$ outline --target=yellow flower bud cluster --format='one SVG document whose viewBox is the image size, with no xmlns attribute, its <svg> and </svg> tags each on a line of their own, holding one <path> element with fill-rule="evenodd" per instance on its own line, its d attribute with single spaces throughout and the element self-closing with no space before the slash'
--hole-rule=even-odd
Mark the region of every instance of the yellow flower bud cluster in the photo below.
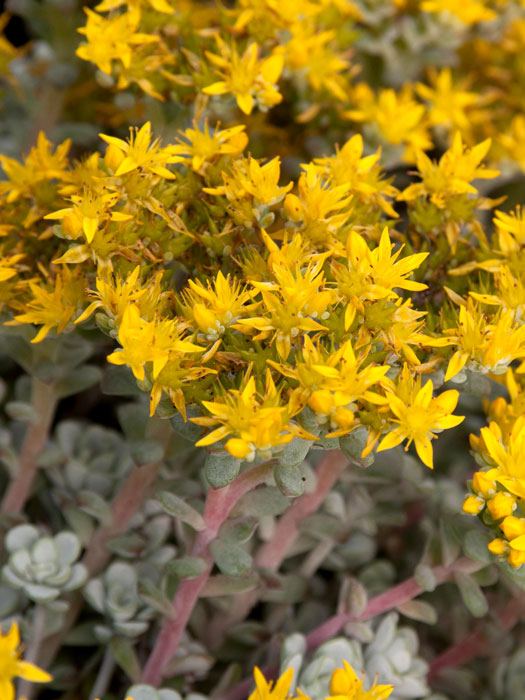
<svg viewBox="0 0 525 700">
<path fill-rule="evenodd" d="M 482 428 L 480 436 L 471 435 L 471 444 L 479 461 L 487 464 L 488 468 L 475 472 L 470 483 L 471 493 L 464 499 L 463 512 L 472 515 L 479 515 L 496 537 L 489 542 L 488 548 L 495 555 L 505 558 L 510 565 L 517 568 L 525 563 L 525 470 L 523 466 L 523 450 L 525 442 L 525 417 L 523 413 L 523 387 L 516 381 L 516 377 L 510 369 L 505 379 L 505 383 L 508 389 L 510 400 L 499 397 L 486 407 L 491 421 L 487 427 Z"/>
</svg>

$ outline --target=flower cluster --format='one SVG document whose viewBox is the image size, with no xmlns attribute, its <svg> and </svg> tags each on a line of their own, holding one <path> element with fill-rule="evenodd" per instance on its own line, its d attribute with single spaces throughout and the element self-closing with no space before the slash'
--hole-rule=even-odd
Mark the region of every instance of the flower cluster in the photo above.
<svg viewBox="0 0 525 700">
<path fill-rule="evenodd" d="M 169 0 L 123 2 L 100 2 L 94 10 L 86 10 L 86 25 L 79 29 L 83 39 L 76 54 L 97 66 L 103 84 L 124 91 L 134 86 L 156 100 L 189 103 L 195 100 L 211 114 L 248 115 L 286 106 L 299 125 L 312 122 L 321 133 L 327 113 L 363 130 L 370 145 L 383 144 L 392 158 L 415 162 L 419 151 L 431 149 L 433 139 L 450 145 L 457 131 L 470 146 L 492 136 L 491 158 L 523 166 L 522 67 L 521 60 L 525 23 L 520 2 L 445 1 L 403 2 L 394 0 L 382 3 L 379 9 L 368 3 L 327 0 L 295 0 L 283 6 L 273 0 L 243 0 L 228 8 L 210 3 L 175 3 Z M 399 87 L 399 76 L 389 80 L 388 71 L 379 74 L 373 60 L 383 49 L 385 62 L 395 62 L 395 32 L 400 43 L 428 28 L 431 55 L 438 51 L 434 37 L 449 33 L 454 60 L 447 54 L 440 65 L 432 64 L 413 81 L 405 79 Z M 371 72 L 379 84 L 366 80 Z M 419 44 L 425 44 L 424 32 Z"/>
<path fill-rule="evenodd" d="M 512 370 L 508 370 L 504 381 L 509 394 L 509 400 L 500 396 L 487 406 L 489 424 L 481 430 L 479 436 L 471 435 L 471 444 L 481 469 L 475 472 L 470 485 L 471 494 L 466 497 L 463 507 L 465 512 L 474 515 L 479 515 L 496 536 L 488 545 L 489 550 L 496 555 L 505 558 L 511 566 L 517 568 L 525 563 L 525 472 L 522 458 L 525 441 L 525 398 L 520 374 L 516 376 Z"/>
<path fill-rule="evenodd" d="M 465 363 L 464 335 L 447 330 L 440 338 L 427 324 L 428 310 L 417 306 L 417 295 L 433 293 L 432 251 L 414 253 L 393 227 L 395 198 L 417 207 L 428 195 L 428 185 L 411 185 L 401 194 L 382 175 L 378 153 L 364 157 L 362 140 L 355 135 L 333 155 L 303 165 L 298 181 L 282 185 L 279 157 L 266 162 L 242 155 L 246 142 L 242 126 L 212 131 L 207 124 L 186 131 L 174 145 L 161 145 L 147 123 L 124 140 L 104 135 L 105 155 L 92 154 L 80 162 L 66 163 L 68 143 L 53 151 L 43 135 L 23 165 L 3 158 L 7 181 L 2 185 L 9 223 L 4 238 L 4 304 L 14 310 L 9 325 L 34 323 L 39 329 L 32 342 L 41 342 L 53 329 L 59 333 L 93 321 L 120 344 L 108 357 L 110 363 L 128 366 L 141 387 L 149 392 L 151 412 L 177 410 L 186 421 L 188 404 L 201 412 L 191 420 L 201 426 L 215 428 L 196 443 L 205 447 L 220 442 L 237 459 L 269 458 L 297 436 L 311 441 L 341 437 L 364 425 L 370 435 L 363 454 L 413 442 L 424 464 L 433 467 L 431 440 L 441 431 L 457 425 L 463 418 L 452 415 L 459 393 L 452 388 L 435 397 L 431 370 L 444 359 L 434 349 L 456 344 Z M 436 167 L 420 152 L 423 184 L 427 166 L 444 174 L 429 177 L 440 207 L 456 196 L 471 208 L 478 195 L 470 180 L 495 174 L 478 167 L 487 146 L 466 151 L 459 138 Z M 44 272 L 23 251 L 46 237 L 49 269 Z M 34 160 L 41 162 L 36 181 L 19 188 L 18 171 L 31 172 Z M 495 332 L 510 342 L 508 315 L 503 315 Z M 446 241 L 449 221 L 433 234 Z M 47 202 L 39 202 L 39 189 L 45 182 Z M 448 376 L 458 365 L 457 352 L 449 364 Z M 477 353 L 482 351 L 477 338 L 471 343 Z M 349 159 L 356 169 L 344 169 Z"/>
</svg>

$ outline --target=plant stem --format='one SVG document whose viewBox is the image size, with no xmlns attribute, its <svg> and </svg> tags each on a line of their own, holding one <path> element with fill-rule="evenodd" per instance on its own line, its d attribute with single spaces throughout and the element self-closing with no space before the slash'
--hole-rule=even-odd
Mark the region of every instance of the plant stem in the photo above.
<svg viewBox="0 0 525 700">
<path fill-rule="evenodd" d="M 306 639 L 308 650 L 316 648 L 329 639 L 333 638 L 350 621 L 365 621 L 391 610 L 419 596 L 424 591 L 414 576 L 380 594 L 371 599 L 363 613 L 357 617 L 349 613 L 340 613 L 334 616 L 308 634 Z M 439 565 L 432 569 L 437 585 L 441 584 L 449 580 L 453 574 L 460 571 L 464 573 L 473 573 L 481 568 L 480 564 L 466 558 L 461 558 L 448 566 Z"/>
<path fill-rule="evenodd" d="M 488 635 L 485 623 L 479 623 L 473 630 L 433 660 L 429 668 L 428 679 L 431 680 L 438 676 L 444 668 L 457 667 L 466 663 L 477 656 L 489 654 L 494 647 L 494 639 Z M 506 632 L 512 629 L 523 617 L 525 613 L 525 601 L 515 598 L 511 598 L 504 607 L 495 613 L 499 629 Z"/>
<path fill-rule="evenodd" d="M 2 513 L 13 515 L 20 514 L 30 494 L 38 469 L 37 460 L 47 441 L 50 428 L 53 421 L 58 400 L 53 390 L 53 386 L 32 377 L 32 406 L 36 417 L 35 422 L 30 424 L 26 431 L 20 453 L 18 469 L 14 477 L 11 481 L 2 500 L 1 509 Z"/>
<path fill-rule="evenodd" d="M 280 519 L 270 540 L 261 546 L 254 560 L 256 567 L 273 571 L 277 571 L 293 547 L 300 534 L 300 526 L 303 521 L 318 510 L 350 461 L 340 450 L 330 450 L 322 459 L 317 469 L 316 476 L 316 485 L 314 490 L 297 498 Z M 209 636 L 214 647 L 221 645 L 225 634 L 231 627 L 244 619 L 257 602 L 261 592 L 260 590 L 253 590 L 237 597 L 235 603 L 228 615 L 219 617 L 211 626 Z"/>
<path fill-rule="evenodd" d="M 156 479 L 160 465 L 159 461 L 134 467 L 127 477 L 112 503 L 112 518 L 109 524 L 98 529 L 94 534 L 89 543 L 82 561 L 91 576 L 97 575 L 106 565 L 110 557 L 110 553 L 106 546 L 109 540 L 123 533 L 127 530 L 130 521 L 143 504 L 149 494 L 150 490 Z"/>
<path fill-rule="evenodd" d="M 109 646 L 108 646 L 104 654 L 96 679 L 89 697 L 89 700 L 96 700 L 97 698 L 101 698 L 106 691 L 108 687 L 115 668 L 115 661 L 113 655 Z"/>
<path fill-rule="evenodd" d="M 36 605 L 34 609 L 34 614 L 30 642 L 24 657 L 24 660 L 31 663 L 37 661 L 41 645 L 46 636 L 45 633 L 47 621 L 47 613 L 46 608 L 40 605 Z M 35 686 L 26 680 L 20 680 L 18 684 L 18 696 L 30 700 Z"/>
<path fill-rule="evenodd" d="M 206 563 L 206 570 L 196 578 L 182 581 L 172 601 L 172 613 L 161 628 L 152 651 L 146 664 L 142 678 L 142 682 L 156 686 L 160 684 L 164 671 L 176 652 L 193 610 L 213 568 L 213 562 L 208 546 L 216 537 L 220 529 L 241 497 L 267 479 L 270 463 L 265 463 L 242 473 L 226 487 L 219 489 L 210 489 L 206 499 L 203 517 L 206 527 L 198 534 L 191 552 L 192 556 L 201 557 Z"/>
</svg>

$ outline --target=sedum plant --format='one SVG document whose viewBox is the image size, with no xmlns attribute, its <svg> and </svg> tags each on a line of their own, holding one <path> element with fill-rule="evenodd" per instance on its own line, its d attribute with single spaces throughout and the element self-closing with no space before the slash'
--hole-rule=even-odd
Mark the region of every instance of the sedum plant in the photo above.
<svg viewBox="0 0 525 700">
<path fill-rule="evenodd" d="M 0 20 L 0 351 L 0 567 L 0 696 L 10 700 L 300 700 L 450 699 L 519 696 L 525 584 L 525 475 L 522 464 L 525 429 L 525 216 L 523 206 L 525 9 L 519 0 L 237 0 L 226 4 L 188 0 L 10 1 Z"/>
</svg>

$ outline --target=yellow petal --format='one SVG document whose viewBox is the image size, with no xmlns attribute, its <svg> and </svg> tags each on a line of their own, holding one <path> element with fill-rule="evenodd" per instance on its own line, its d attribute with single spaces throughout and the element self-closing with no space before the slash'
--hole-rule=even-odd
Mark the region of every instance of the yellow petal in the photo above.
<svg viewBox="0 0 525 700">
<path fill-rule="evenodd" d="M 32 663 L 25 661 L 18 661 L 16 665 L 16 670 L 17 676 L 30 681 L 39 683 L 43 683 L 51 681 L 53 677 L 45 671 Z"/>
</svg>

